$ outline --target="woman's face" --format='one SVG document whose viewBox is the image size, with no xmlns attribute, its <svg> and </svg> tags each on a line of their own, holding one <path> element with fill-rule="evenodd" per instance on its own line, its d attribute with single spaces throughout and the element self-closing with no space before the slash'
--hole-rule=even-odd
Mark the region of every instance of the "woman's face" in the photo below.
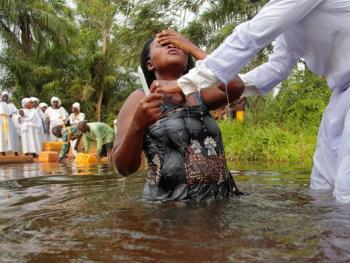
<svg viewBox="0 0 350 263">
<path fill-rule="evenodd" d="M 179 74 L 179 71 L 182 74 L 186 69 L 187 66 L 188 56 L 185 52 L 180 49 L 174 44 L 162 45 L 155 39 L 150 46 L 150 60 L 147 66 L 149 70 L 168 75 L 172 73 Z"/>
<path fill-rule="evenodd" d="M 33 104 L 32 101 L 28 101 L 26 105 L 27 110 L 28 109 L 32 109 L 33 108 Z"/>
<path fill-rule="evenodd" d="M 75 107 L 72 107 L 72 113 L 78 114 L 79 113 L 79 109 Z"/>
<path fill-rule="evenodd" d="M 9 99 L 8 95 L 5 94 L 1 96 L 1 101 L 8 103 Z"/>
<path fill-rule="evenodd" d="M 60 108 L 59 107 L 59 102 L 55 100 L 56 101 L 52 101 L 52 107 L 56 109 Z"/>
</svg>

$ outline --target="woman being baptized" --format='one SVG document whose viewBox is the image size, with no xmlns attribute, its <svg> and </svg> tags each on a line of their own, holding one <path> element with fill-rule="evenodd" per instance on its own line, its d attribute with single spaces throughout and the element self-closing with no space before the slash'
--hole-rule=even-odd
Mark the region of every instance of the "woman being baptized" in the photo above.
<svg viewBox="0 0 350 263">
<path fill-rule="evenodd" d="M 210 112 L 226 104 L 228 99 L 231 101 L 239 98 L 243 90 L 243 84 L 239 79 L 235 79 L 225 87 L 224 85 L 203 90 L 199 93 L 194 93 L 185 98 L 178 94 L 171 94 L 151 93 L 147 97 L 142 89 L 138 89 L 131 93 L 120 110 L 118 117 L 116 140 L 113 152 L 113 161 L 119 173 L 124 176 L 134 173 L 140 166 L 143 151 L 148 161 L 148 173 L 143 195 L 145 199 L 155 201 L 185 200 L 187 199 L 199 201 L 205 199 L 226 198 L 240 194 L 227 166 L 221 132 Z M 207 55 L 179 33 L 172 31 L 168 31 L 170 37 L 160 45 L 157 38 L 153 38 L 145 43 L 141 56 L 141 66 L 150 90 L 155 90 L 158 82 L 162 82 L 175 80 L 190 70 L 193 66 L 192 55 L 197 59 L 202 59 Z"/>
</svg>

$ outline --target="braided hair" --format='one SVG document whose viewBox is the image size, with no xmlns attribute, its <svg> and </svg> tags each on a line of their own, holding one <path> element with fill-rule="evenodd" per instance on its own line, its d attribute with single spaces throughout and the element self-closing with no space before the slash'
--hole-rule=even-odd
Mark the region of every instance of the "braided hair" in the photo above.
<svg viewBox="0 0 350 263">
<path fill-rule="evenodd" d="M 156 77 L 154 72 L 153 71 L 149 71 L 147 67 L 147 63 L 150 58 L 150 46 L 153 41 L 154 41 L 155 37 L 151 37 L 153 38 L 148 39 L 144 45 L 141 55 L 141 67 L 148 85 L 150 87 L 153 81 L 156 80 Z M 186 68 L 184 72 L 184 74 L 188 73 L 188 71 L 194 67 L 194 63 L 191 55 L 188 55 L 187 67 Z"/>
</svg>

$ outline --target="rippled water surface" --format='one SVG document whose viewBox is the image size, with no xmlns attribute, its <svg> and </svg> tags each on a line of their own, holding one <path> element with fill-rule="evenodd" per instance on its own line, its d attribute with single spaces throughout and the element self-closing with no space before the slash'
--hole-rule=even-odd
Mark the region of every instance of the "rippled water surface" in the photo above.
<svg viewBox="0 0 350 263">
<path fill-rule="evenodd" d="M 251 195 L 230 200 L 200 203 L 186 202 L 160 203 L 151 203 L 141 200 L 145 175 L 143 171 L 124 179 L 115 174 L 112 168 L 107 165 L 80 168 L 59 164 L 30 164 L 4 165 L 0 166 L 0 262 L 190 262 L 284 262 L 288 260 L 296 262 L 350 262 L 350 206 L 335 204 L 329 193 L 319 194 L 310 193 L 308 188 L 309 178 L 309 171 L 284 167 L 267 168 L 248 165 L 242 166 L 232 165 L 237 183 L 241 189 Z"/>
</svg>

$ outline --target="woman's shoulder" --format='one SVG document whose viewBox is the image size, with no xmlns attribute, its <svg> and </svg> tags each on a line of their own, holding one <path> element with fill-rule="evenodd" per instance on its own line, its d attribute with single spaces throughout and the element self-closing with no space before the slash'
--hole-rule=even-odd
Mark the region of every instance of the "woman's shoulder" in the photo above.
<svg viewBox="0 0 350 263">
<path fill-rule="evenodd" d="M 140 97 L 142 98 L 146 96 L 143 90 L 138 88 L 139 89 L 136 89 L 132 92 L 129 94 L 128 98 L 131 97 Z"/>
<path fill-rule="evenodd" d="M 122 109 L 126 109 L 131 107 L 135 107 L 136 103 L 137 103 L 146 96 L 142 89 L 137 89 L 132 92 L 131 92 L 125 101 L 120 111 L 122 111 L 119 114 L 124 110 Z"/>
</svg>

